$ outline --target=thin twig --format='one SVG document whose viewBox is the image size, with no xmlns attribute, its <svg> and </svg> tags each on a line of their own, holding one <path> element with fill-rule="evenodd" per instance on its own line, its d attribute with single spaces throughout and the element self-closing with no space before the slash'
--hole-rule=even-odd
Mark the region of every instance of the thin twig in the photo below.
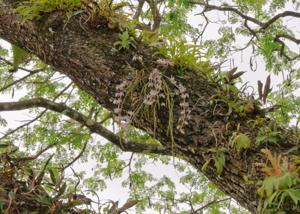
<svg viewBox="0 0 300 214">
<path fill-rule="evenodd" d="M 212 205 L 218 203 L 222 203 L 222 202 L 230 200 L 232 198 L 224 198 L 226 199 L 216 200 L 212 201 L 201 207 L 194 211 L 193 214 L 196 214 Z"/>
<path fill-rule="evenodd" d="M 88 141 L 86 141 L 83 146 L 83 147 L 78 155 L 70 162 L 65 166 L 61 168 L 61 171 L 63 171 L 68 168 L 76 162 L 83 154 L 85 152 Z"/>
<path fill-rule="evenodd" d="M 23 77 L 5 86 L 0 89 L 0 93 L 1 92 L 14 85 L 15 85 L 20 82 L 37 73 L 41 71 L 40 69 L 36 70 L 35 70 L 31 72 L 27 75 L 26 75 Z"/>
</svg>

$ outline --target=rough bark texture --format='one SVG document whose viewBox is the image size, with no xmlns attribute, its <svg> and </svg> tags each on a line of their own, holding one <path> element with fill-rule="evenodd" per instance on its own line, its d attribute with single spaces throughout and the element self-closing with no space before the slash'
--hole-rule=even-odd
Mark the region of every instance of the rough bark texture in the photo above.
<svg viewBox="0 0 300 214">
<path fill-rule="evenodd" d="M 70 78 L 83 90 L 94 97 L 101 105 L 110 110 L 115 107 L 111 101 L 114 96 L 116 85 L 130 75 L 131 69 L 144 70 L 145 75 L 151 72 L 154 68 L 163 69 L 156 63 L 157 57 L 153 55 L 153 49 L 143 44 L 139 43 L 136 49 L 118 52 L 112 52 L 113 44 L 117 39 L 119 33 L 104 26 L 96 29 L 86 25 L 84 30 L 80 25 L 78 16 L 74 17 L 65 24 L 66 19 L 62 12 L 55 12 L 51 14 L 45 14 L 44 18 L 38 21 L 28 21 L 20 23 L 17 15 L 13 10 L 12 1 L 2 1 L 0 3 L 0 37 L 14 44 L 27 49 Z M 184 130 L 185 135 L 174 128 L 174 135 L 175 143 L 173 155 L 186 160 L 201 171 L 203 165 L 211 155 L 210 148 L 226 146 L 232 134 L 236 131 L 236 127 L 240 122 L 240 131 L 249 136 L 253 144 L 251 148 L 238 154 L 232 150 L 226 153 L 226 164 L 221 176 L 217 176 L 213 161 L 203 173 L 223 191 L 235 199 L 243 206 L 255 214 L 258 206 L 257 186 L 245 184 L 243 177 L 246 176 L 252 180 L 261 179 L 263 175 L 254 163 L 266 161 L 260 152 L 261 147 L 254 144 L 259 127 L 253 127 L 248 121 L 255 119 L 256 115 L 254 113 L 241 117 L 234 115 L 227 117 L 213 114 L 214 105 L 209 101 L 219 88 L 216 84 L 211 84 L 204 78 L 190 72 L 181 81 L 189 93 L 189 103 L 192 108 L 192 116 Z M 165 147 L 172 148 L 171 140 L 166 131 L 168 127 L 167 116 L 168 112 L 162 108 L 159 114 L 158 126 L 155 136 Z M 153 121 L 141 115 L 133 121 L 134 126 L 152 134 Z M 297 139 L 285 139 L 283 146 L 269 147 L 272 153 L 282 153 L 296 143 Z M 175 101 L 174 110 L 174 122 L 178 119 L 180 108 Z M 143 56 L 143 65 L 131 59 L 135 55 Z M 167 74 L 175 73 L 175 68 L 171 67 L 163 70 Z"/>
</svg>

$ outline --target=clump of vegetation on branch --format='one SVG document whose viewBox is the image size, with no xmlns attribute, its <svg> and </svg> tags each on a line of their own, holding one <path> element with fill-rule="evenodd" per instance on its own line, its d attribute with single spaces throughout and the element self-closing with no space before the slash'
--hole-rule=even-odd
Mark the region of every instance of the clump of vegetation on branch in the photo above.
<svg viewBox="0 0 300 214">
<path fill-rule="evenodd" d="M 197 74 L 207 77 L 210 77 L 214 70 L 207 59 L 205 54 L 201 46 L 190 44 L 183 38 L 177 38 L 171 35 L 166 35 L 162 34 L 158 40 L 164 41 L 161 46 L 158 46 L 156 54 L 161 55 L 172 61 L 177 67 L 178 65 L 179 73 L 183 75 L 186 70 L 197 72 Z M 156 42 L 158 41 L 153 41 Z"/>
<path fill-rule="evenodd" d="M 172 142 L 174 143 L 173 130 L 174 124 L 180 132 L 184 133 L 184 128 L 190 118 L 190 112 L 191 112 L 188 101 L 189 96 L 184 86 L 177 81 L 173 76 L 169 77 L 165 76 L 162 72 L 155 68 L 147 77 L 143 71 L 132 70 L 132 80 L 124 80 L 123 82 L 116 86 L 116 91 L 114 103 L 116 107 L 114 111 L 117 116 L 117 121 L 126 123 L 127 125 L 133 121 L 138 115 L 142 114 L 151 121 L 153 121 L 153 128 L 152 132 L 154 135 L 157 130 L 157 124 L 160 117 L 159 112 L 167 108 L 168 116 L 167 120 L 168 122 L 168 128 L 167 132 L 170 137 Z M 181 107 L 178 119 L 178 121 L 174 121 L 174 116 L 173 107 L 175 98 Z M 131 111 L 126 111 L 126 107 L 122 105 L 127 102 L 127 99 L 131 100 Z M 163 66 L 168 66 L 167 61 L 161 58 L 157 63 L 161 64 Z"/>
<path fill-rule="evenodd" d="M 261 183 L 261 187 L 257 190 L 260 197 L 265 199 L 261 201 L 261 211 L 268 213 L 281 212 L 285 213 L 285 210 L 299 210 L 300 198 L 300 173 L 299 156 L 295 156 L 291 158 L 284 156 L 273 154 L 267 149 L 262 149 L 262 152 L 266 158 L 268 162 L 264 163 L 257 164 L 265 174 L 265 177 Z"/>
<path fill-rule="evenodd" d="M 78 182 L 75 186 L 67 184 L 67 183 L 64 177 L 64 172 L 59 170 L 57 167 L 51 165 L 52 156 L 47 156 L 46 161 L 37 168 L 39 159 L 42 154 L 53 146 L 48 146 L 34 156 L 26 156 L 22 155 L 18 148 L 8 143 L 0 143 L 0 156 L 1 160 L 0 167 L 0 213 L 6 214 L 11 213 L 65 213 L 69 212 L 74 213 L 94 213 L 93 209 L 87 208 L 91 206 L 92 200 L 77 192 Z M 76 177 L 78 175 L 74 172 Z"/>
<path fill-rule="evenodd" d="M 28 1 L 23 1 L 22 3 L 23 5 L 17 7 L 17 9 L 20 13 L 24 20 L 28 20 L 39 19 L 42 17 L 43 13 L 49 13 L 53 11 L 65 11 L 69 13 L 73 13 L 74 11 L 79 10 L 83 7 L 82 1 L 80 0 L 49 0 L 51 1 L 45 0 L 30 0 Z"/>
</svg>

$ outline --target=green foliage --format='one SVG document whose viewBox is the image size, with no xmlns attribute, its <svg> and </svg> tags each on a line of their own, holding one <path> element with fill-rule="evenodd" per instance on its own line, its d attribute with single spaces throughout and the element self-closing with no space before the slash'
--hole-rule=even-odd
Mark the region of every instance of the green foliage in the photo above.
<svg viewBox="0 0 300 214">
<path fill-rule="evenodd" d="M 256 12 L 256 16 L 257 16 L 262 12 L 264 4 L 265 5 L 267 1 L 268 0 L 236 0 L 234 1 L 242 7 L 242 9 L 250 10 L 254 10 Z"/>
<path fill-rule="evenodd" d="M 222 172 L 225 165 L 226 159 L 225 154 L 227 151 L 227 149 L 222 147 L 220 148 L 213 148 L 208 150 L 212 153 L 212 158 L 208 159 L 204 165 L 202 166 L 202 170 L 204 170 L 208 167 L 209 163 L 213 160 L 214 162 L 214 166 L 215 166 L 217 170 L 217 174 L 220 175 L 221 175 Z"/>
<path fill-rule="evenodd" d="M 13 61 L 13 69 L 9 71 L 13 72 L 16 71 L 21 64 L 28 58 L 30 54 L 26 51 L 24 49 L 17 47 L 19 46 L 13 45 L 12 45 Z"/>
<path fill-rule="evenodd" d="M 267 157 L 268 162 L 266 163 L 256 164 L 261 167 L 266 176 L 263 181 L 257 183 L 262 186 L 257 190 L 258 194 L 263 200 L 260 201 L 260 210 L 268 212 L 276 212 L 284 210 L 284 205 L 288 204 L 293 206 L 293 210 L 298 206 L 298 202 L 300 202 L 300 192 L 299 183 L 300 185 L 299 171 L 297 167 L 298 159 L 289 159 L 280 155 L 272 154 L 270 150 L 266 149 L 261 149 L 262 153 Z M 261 206 L 263 201 L 263 207 Z"/>
<path fill-rule="evenodd" d="M 203 45 L 206 49 L 206 53 L 208 58 L 212 57 L 216 57 L 216 58 L 221 60 L 226 58 L 230 52 L 230 48 L 231 49 L 236 36 L 234 33 L 232 28 L 224 26 L 219 29 L 218 32 L 220 34 L 220 38 L 214 40 L 208 39 L 203 43 Z"/>
<path fill-rule="evenodd" d="M 269 114 L 276 122 L 284 126 L 290 125 L 289 124 L 293 121 L 297 122 L 295 123 L 300 123 L 300 98 L 297 94 L 298 89 L 299 91 L 300 81 L 300 70 L 294 70 L 296 71 L 290 74 L 288 79 L 283 81 L 280 85 L 278 85 L 279 89 L 276 91 L 270 94 L 269 99 L 277 105 L 281 107 L 277 109 Z"/>
<path fill-rule="evenodd" d="M 233 146 L 238 153 L 243 149 L 248 149 L 251 145 L 251 141 L 247 135 L 242 133 L 234 133 L 230 141 L 230 144 L 233 145 Z"/>
<path fill-rule="evenodd" d="M 64 182 L 62 173 L 48 163 L 52 157 L 46 157 L 46 162 L 39 160 L 35 160 L 35 158 L 26 158 L 22 160 L 22 164 L 20 164 L 20 155 L 24 156 L 25 155 L 12 145 L 9 145 L 10 149 L 6 151 L 0 151 L 1 160 L 0 167 L 0 173 L 1 177 L 0 190 L 1 195 L 0 202 L 0 211 L 3 211 L 4 207 L 7 213 L 7 204 L 2 203 L 5 201 L 11 201 L 10 210 L 17 210 L 23 213 L 36 213 L 31 211 L 39 211 L 39 213 L 50 213 L 54 206 L 60 211 L 57 213 L 64 213 L 71 210 L 81 210 L 80 205 L 89 205 L 92 201 L 86 197 L 78 198 L 76 189 L 72 184 Z M 18 181 L 16 181 L 22 177 L 22 181 L 18 182 Z M 11 190 L 10 186 L 14 186 L 14 190 Z M 48 184 L 42 184 L 42 181 L 46 182 Z M 15 164 L 13 165 L 9 164 L 9 162 Z M 26 195 L 26 197 L 22 197 L 22 195 Z M 86 211 L 91 211 L 87 209 Z"/>
<path fill-rule="evenodd" d="M 238 77 L 235 79 L 233 78 L 229 83 L 227 78 L 228 74 L 221 74 L 220 77 L 221 88 L 210 98 L 211 102 L 214 104 L 213 115 L 229 116 L 233 114 L 237 114 L 241 117 L 246 117 L 244 116 L 250 115 L 260 108 L 260 101 L 256 100 L 251 96 L 243 94 L 247 87 L 247 84 L 244 84 L 242 87 L 238 88 L 235 84 L 239 78 L 238 74 L 242 76 L 243 72 L 237 72 L 234 76 L 236 75 Z M 213 84 L 217 84 L 215 78 L 214 80 L 211 76 L 210 80 Z"/>
<path fill-rule="evenodd" d="M 23 20 L 27 20 L 40 19 L 43 12 L 44 13 L 49 13 L 56 10 L 61 10 L 69 12 L 80 9 L 82 5 L 81 0 L 33 0 L 29 0 L 27 1 L 23 1 L 21 6 L 18 6 L 17 9 L 21 15 L 23 19 Z"/>
<path fill-rule="evenodd" d="M 222 172 L 225 165 L 225 153 L 223 152 L 217 152 L 214 158 L 214 160 L 215 166 L 217 170 L 217 174 L 220 175 L 221 175 Z"/>
<path fill-rule="evenodd" d="M 170 8 L 170 9 L 163 17 L 160 30 L 163 35 L 167 35 L 166 34 L 180 37 L 188 32 L 192 32 L 193 28 L 188 22 L 188 18 L 187 15 L 188 13 L 192 8 L 188 1 L 184 0 L 170 0 L 166 3 L 168 8 Z"/>
<path fill-rule="evenodd" d="M 269 176 L 265 178 L 262 182 L 262 186 L 258 189 L 258 193 L 260 197 L 264 197 L 265 196 L 266 198 L 263 205 L 262 210 L 271 211 L 281 211 L 285 209 L 282 207 L 286 202 L 291 201 L 293 202 L 293 206 L 297 207 L 300 202 L 300 189 L 297 185 L 299 184 L 300 180 L 296 175 L 288 172 L 283 175 L 279 177 L 275 176 Z"/>
<path fill-rule="evenodd" d="M 275 124 L 271 124 L 268 126 L 261 127 L 256 138 L 256 143 L 261 144 L 268 144 L 268 143 L 272 144 L 276 144 L 280 142 L 281 138 L 280 136 L 281 132 L 277 130 L 277 126 Z"/>
<path fill-rule="evenodd" d="M 131 36 L 128 30 L 123 31 L 125 32 L 119 33 L 119 40 L 114 43 L 114 46 L 119 50 L 127 50 L 131 47 L 136 48 L 136 42 L 133 36 Z"/>
<path fill-rule="evenodd" d="M 102 163 L 105 163 L 101 166 L 101 170 L 99 172 L 104 178 L 108 178 L 112 179 L 120 177 L 122 175 L 122 171 L 124 167 L 126 164 L 124 161 L 119 159 L 118 150 L 119 149 L 111 144 L 106 144 L 100 148 L 99 151 L 100 156 L 96 158 Z"/>
<path fill-rule="evenodd" d="M 162 37 L 164 41 L 163 46 L 159 47 L 156 53 L 158 55 L 162 55 L 167 58 L 173 61 L 175 65 L 179 67 L 181 71 L 188 69 L 196 71 L 200 75 L 207 75 L 207 76 L 211 74 L 213 70 L 209 63 L 206 59 L 205 55 L 201 47 L 199 46 L 187 43 L 186 39 L 182 38 L 178 38 L 171 35 L 165 35 Z"/>
<path fill-rule="evenodd" d="M 259 41 L 259 45 L 260 43 L 262 53 L 265 58 L 266 62 L 266 68 L 269 70 L 271 70 L 279 59 L 277 53 L 275 52 L 276 48 L 277 50 L 281 48 L 280 47 L 279 43 L 275 42 L 273 36 L 270 34 L 265 34 Z"/>
</svg>

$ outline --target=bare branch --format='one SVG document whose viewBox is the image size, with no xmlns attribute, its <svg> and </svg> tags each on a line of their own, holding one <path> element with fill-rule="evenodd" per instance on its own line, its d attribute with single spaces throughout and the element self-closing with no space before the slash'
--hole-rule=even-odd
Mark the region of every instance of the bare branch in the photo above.
<svg viewBox="0 0 300 214">
<path fill-rule="evenodd" d="M 264 23 L 252 17 L 246 15 L 237 9 L 233 7 L 229 6 L 220 6 L 212 5 L 201 2 L 194 1 L 190 1 L 191 4 L 194 4 L 199 5 L 204 7 L 204 9 L 202 13 L 207 12 L 214 10 L 222 11 L 227 12 L 233 12 L 240 16 L 241 17 L 246 20 L 248 20 L 260 26 L 263 26 L 264 24 Z"/>
<path fill-rule="evenodd" d="M 17 158 L 18 161 L 31 161 L 36 159 L 45 152 L 54 146 L 56 144 L 52 144 L 50 145 L 49 145 L 43 149 L 42 149 L 33 156 L 30 156 Z"/>
<path fill-rule="evenodd" d="M 147 0 L 145 1 L 149 4 L 151 11 L 153 19 L 153 26 L 152 24 L 151 30 L 153 31 L 157 30 L 160 26 L 161 20 L 161 16 L 157 7 L 157 3 L 153 0 Z"/>
<path fill-rule="evenodd" d="M 63 114 L 87 127 L 91 132 L 96 133 L 100 135 L 119 147 L 124 151 L 128 151 L 140 153 L 153 153 L 158 154 L 171 155 L 171 152 L 167 149 L 161 146 L 152 144 L 144 143 L 140 143 L 129 141 L 122 139 L 118 136 L 98 123 L 90 119 L 77 111 L 72 109 L 63 103 L 56 103 L 52 101 L 42 98 L 36 98 L 27 100 L 15 102 L 4 102 L 0 103 L 0 111 L 10 111 L 23 110 L 36 107 L 41 107 Z"/>
<path fill-rule="evenodd" d="M 281 34 L 277 35 L 275 39 L 278 38 L 284 38 L 292 41 L 297 44 L 300 44 L 300 39 L 297 39 L 289 35 L 285 34 Z"/>
<path fill-rule="evenodd" d="M 31 70 L 26 68 L 20 67 L 18 67 L 18 69 L 31 73 L 33 73 L 44 70 L 46 68 L 43 68 L 35 70 Z M 0 60 L 4 62 L 9 65 L 14 66 L 13 63 L 0 56 Z"/>
<path fill-rule="evenodd" d="M 40 118 L 45 114 L 47 110 L 45 110 L 42 112 L 33 119 L 29 121 L 28 122 L 21 125 L 12 130 L 11 130 L 3 135 L 0 139 L 0 140 L 4 139 L 8 136 L 27 126 L 28 126 L 36 121 Z"/>
<path fill-rule="evenodd" d="M 122 207 L 118 208 L 113 211 L 112 210 L 112 214 L 120 214 L 124 212 L 134 206 L 140 201 L 137 200 L 128 200 Z"/>
<path fill-rule="evenodd" d="M 300 18 L 300 14 L 299 12 L 291 11 L 285 11 L 283 12 L 278 14 L 274 16 L 268 21 L 262 24 L 264 25 L 260 26 L 263 28 L 261 29 L 265 29 L 267 28 L 279 19 L 281 18 L 288 17 L 293 17 Z"/>
<path fill-rule="evenodd" d="M 41 71 L 41 69 L 37 70 L 35 70 L 31 72 L 23 77 L 11 83 L 4 86 L 5 87 L 0 88 L 0 92 L 1 92 L 13 86 L 14 85 L 15 85 L 20 82 L 37 73 Z"/>
<path fill-rule="evenodd" d="M 138 2 L 139 2 L 137 7 L 136 10 L 135 15 L 134 13 L 133 19 L 138 21 L 140 16 L 142 12 L 142 9 L 146 0 L 138 0 Z"/>
<path fill-rule="evenodd" d="M 221 203 L 229 200 L 232 198 L 224 198 L 226 199 L 216 200 L 212 201 L 203 206 L 199 208 L 193 212 L 192 213 L 192 214 L 196 214 L 200 212 L 201 211 L 202 211 L 212 205 L 217 203 Z"/>
<path fill-rule="evenodd" d="M 62 167 L 61 171 L 63 171 L 69 167 L 77 161 L 83 154 L 85 152 L 88 141 L 86 141 L 83 146 L 79 154 L 70 162 L 66 165 L 67 166 Z"/>
</svg>

